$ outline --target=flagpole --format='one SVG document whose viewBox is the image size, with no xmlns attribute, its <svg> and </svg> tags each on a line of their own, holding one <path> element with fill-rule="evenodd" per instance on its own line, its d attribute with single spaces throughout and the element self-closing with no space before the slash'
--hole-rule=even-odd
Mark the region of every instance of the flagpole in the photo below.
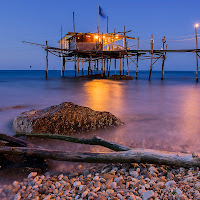
<svg viewBox="0 0 200 200">
<path fill-rule="evenodd" d="M 100 9 L 98 4 L 98 36 L 99 34 L 99 9 Z"/>
</svg>

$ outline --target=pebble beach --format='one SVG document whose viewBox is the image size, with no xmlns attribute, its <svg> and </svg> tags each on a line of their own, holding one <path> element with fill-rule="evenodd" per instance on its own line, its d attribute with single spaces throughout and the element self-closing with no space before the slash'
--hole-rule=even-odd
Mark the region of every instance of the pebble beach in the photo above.
<svg viewBox="0 0 200 200">
<path fill-rule="evenodd" d="M 78 166 L 79 171 L 75 171 L 67 174 L 55 174 L 48 172 L 39 175 L 37 172 L 32 172 L 21 182 L 15 181 L 10 185 L 2 185 L 0 188 L 0 199 L 5 200 L 20 200 L 24 199 L 31 200 L 58 200 L 73 199 L 104 200 L 108 199 L 113 200 L 122 199 L 133 200 L 157 200 L 162 199 L 166 200 L 171 199 L 183 200 L 188 199 L 200 199 L 200 173 L 198 168 L 192 168 L 188 169 L 182 168 L 175 168 L 167 166 L 161 166 L 149 164 L 144 164 L 107 164 L 100 167 L 95 166 L 89 169 L 83 169 L 82 165 Z"/>
</svg>

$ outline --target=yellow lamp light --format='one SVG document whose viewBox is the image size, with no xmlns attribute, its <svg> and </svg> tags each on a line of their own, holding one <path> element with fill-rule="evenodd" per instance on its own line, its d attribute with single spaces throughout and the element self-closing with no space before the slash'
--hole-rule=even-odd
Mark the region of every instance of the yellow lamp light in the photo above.
<svg viewBox="0 0 200 200">
<path fill-rule="evenodd" d="M 199 24 L 197 22 L 195 25 L 195 28 L 198 28 L 199 26 Z"/>
</svg>

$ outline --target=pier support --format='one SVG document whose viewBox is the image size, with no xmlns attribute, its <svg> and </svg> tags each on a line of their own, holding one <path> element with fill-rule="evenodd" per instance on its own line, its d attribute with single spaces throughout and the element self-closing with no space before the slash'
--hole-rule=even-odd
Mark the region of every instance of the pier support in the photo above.
<svg viewBox="0 0 200 200">
<path fill-rule="evenodd" d="M 195 23 L 195 29 L 196 43 L 196 82 L 198 82 L 198 68 L 199 70 L 198 63 L 198 51 L 197 53 L 198 46 L 198 42 L 197 31 L 197 27 L 200 25 L 197 26 Z"/>
<path fill-rule="evenodd" d="M 75 70 L 75 77 L 77 74 L 77 69 L 76 60 L 76 56 L 74 57 L 75 59 L 75 68 L 74 66 Z"/>
<path fill-rule="evenodd" d="M 61 57 L 62 61 L 61 75 L 63 77 L 64 77 L 65 63 L 65 57 Z"/>
<path fill-rule="evenodd" d="M 110 77 L 110 72 L 111 62 L 111 58 L 110 60 L 108 72 L 108 77 Z"/>
<path fill-rule="evenodd" d="M 123 58 L 123 62 L 122 66 L 123 70 L 123 76 L 124 74 L 124 55 Z"/>
<path fill-rule="evenodd" d="M 99 60 L 98 59 L 96 60 L 97 64 L 97 73 L 99 69 Z"/>
<path fill-rule="evenodd" d="M 77 63 L 78 67 L 77 73 L 79 76 L 79 56 L 77 59 Z"/>
<path fill-rule="evenodd" d="M 91 69 L 91 61 L 89 59 L 89 61 L 88 65 L 89 63 L 88 68 L 88 75 L 90 75 Z"/>
<path fill-rule="evenodd" d="M 103 66 L 104 62 L 103 57 L 103 53 L 102 56 L 102 60 L 101 73 L 102 78 L 103 76 Z"/>
<path fill-rule="evenodd" d="M 81 57 L 82 63 L 82 75 L 84 75 L 84 66 L 83 59 Z"/>
<path fill-rule="evenodd" d="M 150 82 L 152 72 L 153 60 L 153 45 L 154 43 L 153 34 L 152 37 L 150 41 L 151 45 L 151 62 L 150 69 L 149 80 Z"/>
<path fill-rule="evenodd" d="M 46 78 L 48 78 L 48 42 L 46 40 Z"/>
<path fill-rule="evenodd" d="M 120 62 L 120 76 L 121 74 L 121 56 L 119 60 Z"/>
<path fill-rule="evenodd" d="M 162 69 L 161 80 L 163 80 L 164 74 L 164 67 L 165 59 L 165 55 L 163 55 L 162 64 Z"/>
<path fill-rule="evenodd" d="M 128 54 L 127 57 L 127 76 L 129 76 L 129 63 Z"/>
<path fill-rule="evenodd" d="M 139 54 L 137 52 L 136 65 L 136 80 L 138 77 L 138 64 L 139 58 Z"/>
<path fill-rule="evenodd" d="M 104 59 L 104 74 L 105 76 L 106 68 L 106 66 L 105 68 L 106 64 L 106 59 Z"/>
<path fill-rule="evenodd" d="M 116 74 L 116 57 L 115 59 L 115 76 Z"/>
</svg>

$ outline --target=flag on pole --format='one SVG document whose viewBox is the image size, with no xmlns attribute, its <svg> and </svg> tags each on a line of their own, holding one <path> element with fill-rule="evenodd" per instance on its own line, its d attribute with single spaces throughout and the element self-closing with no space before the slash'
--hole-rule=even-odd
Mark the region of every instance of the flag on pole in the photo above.
<svg viewBox="0 0 200 200">
<path fill-rule="evenodd" d="M 106 16 L 104 12 L 100 6 L 99 7 L 99 15 L 104 18 L 106 18 Z"/>
</svg>

